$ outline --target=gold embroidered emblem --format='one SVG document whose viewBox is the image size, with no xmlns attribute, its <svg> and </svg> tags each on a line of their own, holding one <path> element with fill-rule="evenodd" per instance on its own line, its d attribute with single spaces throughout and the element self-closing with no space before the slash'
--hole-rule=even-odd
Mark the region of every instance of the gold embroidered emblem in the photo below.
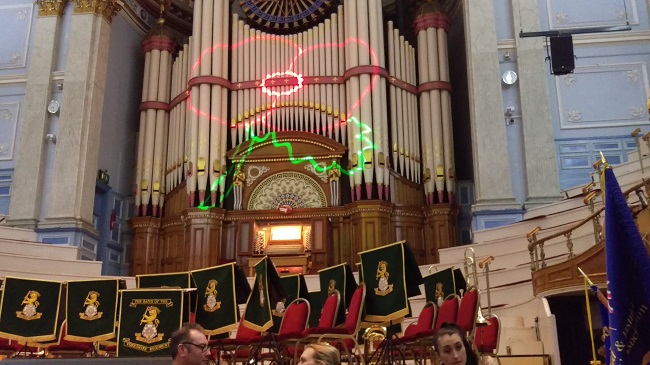
<svg viewBox="0 0 650 365">
<path fill-rule="evenodd" d="M 440 307 L 444 301 L 444 297 L 443 284 L 441 283 L 437 283 L 436 286 L 435 298 L 436 304 Z"/>
<path fill-rule="evenodd" d="M 260 274 L 258 274 L 257 277 L 258 286 L 259 294 L 259 303 L 261 307 L 264 307 L 265 303 L 264 289 L 263 276 Z"/>
<path fill-rule="evenodd" d="M 219 309 L 221 305 L 221 301 L 217 301 L 217 296 L 218 292 L 216 288 L 218 283 L 217 280 L 213 279 L 209 281 L 205 291 L 206 300 L 206 304 L 203 305 L 204 310 L 208 312 L 213 312 Z"/>
<path fill-rule="evenodd" d="M 30 289 L 20 304 L 24 306 L 22 311 L 16 311 L 16 316 L 24 320 L 37 320 L 42 317 L 42 313 L 37 311 L 37 309 L 40 304 L 38 299 L 41 295 L 36 291 Z"/>
<path fill-rule="evenodd" d="M 336 281 L 334 279 L 330 279 L 327 293 L 328 295 L 328 296 L 333 294 L 334 293 Z"/>
<path fill-rule="evenodd" d="M 385 296 L 393 291 L 393 284 L 388 283 L 389 276 L 389 272 L 387 270 L 388 263 L 385 261 L 380 261 L 378 265 L 377 273 L 375 278 L 378 279 L 378 287 L 374 289 L 375 294 L 381 296 Z"/>
<path fill-rule="evenodd" d="M 164 334 L 157 332 L 157 327 L 160 323 L 160 320 L 156 318 L 161 311 L 158 307 L 154 306 L 148 306 L 145 311 L 139 324 L 144 325 L 141 333 L 136 333 L 135 336 L 137 341 L 143 342 L 149 344 L 163 340 Z"/>
<path fill-rule="evenodd" d="M 103 316 L 103 312 L 98 312 L 98 308 L 100 304 L 98 297 L 101 295 L 95 291 L 89 291 L 89 292 L 84 302 L 84 306 L 86 306 L 84 313 L 79 313 L 80 318 L 84 320 L 88 320 L 89 321 L 99 319 Z"/>
<path fill-rule="evenodd" d="M 282 300 L 277 302 L 276 307 L 276 308 L 272 310 L 272 313 L 274 316 L 281 317 L 283 316 L 285 311 L 285 307 L 286 299 L 282 299 Z"/>
</svg>

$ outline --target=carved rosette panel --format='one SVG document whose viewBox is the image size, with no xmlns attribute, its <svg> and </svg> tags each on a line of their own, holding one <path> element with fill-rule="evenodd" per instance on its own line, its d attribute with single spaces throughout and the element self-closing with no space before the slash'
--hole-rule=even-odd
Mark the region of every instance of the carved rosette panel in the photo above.
<svg viewBox="0 0 650 365">
<path fill-rule="evenodd" d="M 320 185 L 313 179 L 305 174 L 294 172 L 281 172 L 273 175 L 260 182 L 251 194 L 248 205 L 248 210 L 269 210 L 276 209 L 282 205 L 288 205 L 294 208 L 319 208 L 327 206 L 327 199 L 325 193 Z"/>
<path fill-rule="evenodd" d="M 247 173 L 246 186 L 250 186 L 259 178 L 263 175 L 270 171 L 270 167 L 261 165 L 262 166 L 253 165 L 247 167 Z"/>
<path fill-rule="evenodd" d="M 304 165 L 305 170 L 306 170 L 312 173 L 317 176 L 320 180 L 326 183 L 328 182 L 328 178 L 327 173 L 325 170 L 327 166 L 326 162 L 321 162 L 317 164 L 320 168 L 320 170 L 318 170 L 310 163 Z"/>
</svg>

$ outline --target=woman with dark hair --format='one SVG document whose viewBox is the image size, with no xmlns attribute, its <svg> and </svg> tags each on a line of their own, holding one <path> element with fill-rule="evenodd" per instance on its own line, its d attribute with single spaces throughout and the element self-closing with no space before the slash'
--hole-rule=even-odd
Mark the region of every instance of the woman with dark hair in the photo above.
<svg viewBox="0 0 650 365">
<path fill-rule="evenodd" d="M 434 337 L 435 350 L 440 360 L 440 365 L 478 365 L 479 363 L 477 354 L 473 351 L 462 329 L 454 323 L 445 322 L 437 332 Z"/>
</svg>

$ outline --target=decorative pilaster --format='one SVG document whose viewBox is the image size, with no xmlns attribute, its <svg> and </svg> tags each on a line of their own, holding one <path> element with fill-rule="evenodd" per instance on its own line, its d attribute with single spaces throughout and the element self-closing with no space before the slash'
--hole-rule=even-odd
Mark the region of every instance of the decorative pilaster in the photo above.
<svg viewBox="0 0 650 365">
<path fill-rule="evenodd" d="M 110 24 L 105 17 L 85 12 L 76 12 L 72 15 L 69 36 L 69 42 L 65 64 L 65 85 L 62 96 L 60 117 L 61 121 L 58 132 L 51 184 L 50 202 L 45 223 L 39 224 L 39 228 L 61 228 L 82 227 L 92 232 L 93 211 L 99 150 L 108 54 L 108 46 L 110 42 Z M 101 3 L 104 9 L 118 3 L 116 0 L 91 1 L 76 1 L 74 5 L 81 6 L 86 10 L 91 3 L 99 11 Z"/>
<path fill-rule="evenodd" d="M 160 219 L 151 217 L 132 217 L 129 222 L 132 233 L 130 272 L 131 276 L 143 274 L 151 274 L 161 272 L 159 260 L 160 234 Z"/>
<path fill-rule="evenodd" d="M 63 10 L 68 0 L 38 0 L 35 2 L 38 7 L 38 16 L 41 17 L 57 16 L 60 17 L 63 15 Z"/>
<path fill-rule="evenodd" d="M 122 6 L 120 2 L 116 0 L 74 0 L 74 14 L 81 14 L 90 13 L 99 16 L 101 16 L 109 22 L 112 22 L 112 18 L 121 10 Z"/>
<path fill-rule="evenodd" d="M 543 38 L 525 38 L 515 37 L 515 42 L 517 49 L 517 66 L 519 73 L 519 98 L 520 96 L 524 145 L 527 191 L 525 206 L 527 208 L 546 204 L 560 199 L 560 192 L 557 162 L 555 151 L 554 134 L 552 119 L 550 109 L 550 101 L 547 78 L 548 68 L 545 62 L 545 54 L 543 44 Z M 521 9 L 517 12 L 521 17 L 513 16 L 515 29 L 521 29 L 525 32 L 540 31 L 540 17 L 538 5 L 536 0 L 512 0 L 512 9 Z"/>
<path fill-rule="evenodd" d="M 217 265 L 219 261 L 223 223 L 226 211 L 222 209 L 216 208 L 205 210 L 197 208 L 190 208 L 184 213 L 185 231 L 185 246 L 183 252 L 186 257 L 184 270 L 192 270 L 204 268 Z"/>
<path fill-rule="evenodd" d="M 393 204 L 389 202 L 375 200 L 359 201 L 346 205 L 350 215 L 350 235 L 354 253 L 379 247 L 394 242 L 394 236 L 391 223 L 391 213 L 393 210 Z M 353 255 L 353 264 L 359 261 L 359 255 Z"/>
<path fill-rule="evenodd" d="M 426 243 L 427 252 L 426 253 L 427 263 L 436 263 L 440 261 L 439 250 L 443 248 L 453 247 L 457 245 L 458 241 L 457 234 L 457 223 L 459 211 L 458 206 L 447 204 L 440 204 L 428 206 L 424 209 L 425 220 L 424 239 Z"/>
<path fill-rule="evenodd" d="M 521 207 L 515 200 L 512 191 L 508 158 L 506 129 L 504 123 L 504 116 L 499 65 L 497 50 L 497 40 L 493 2 L 483 1 L 464 0 L 470 104 L 470 110 L 474 164 L 474 178 L 476 193 L 476 203 L 473 207 L 474 211 L 489 210 L 516 209 Z"/>
<path fill-rule="evenodd" d="M 61 16 L 67 0 L 38 0 L 39 16 L 35 22 L 31 54 L 29 61 L 24 102 L 24 113 L 19 143 L 17 145 L 14 179 L 17 183 L 12 185 L 12 195 L 10 203 L 8 224 L 15 226 L 32 229 L 36 228 L 39 221 L 43 195 L 45 163 L 48 145 L 44 140 L 51 116 L 47 111 L 47 107 L 52 95 L 51 73 L 55 70 L 59 43 L 61 24 Z"/>
</svg>

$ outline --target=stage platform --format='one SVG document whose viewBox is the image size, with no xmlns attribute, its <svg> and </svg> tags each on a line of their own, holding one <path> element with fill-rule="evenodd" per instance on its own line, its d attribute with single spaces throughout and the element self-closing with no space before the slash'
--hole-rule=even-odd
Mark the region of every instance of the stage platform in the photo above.
<svg viewBox="0 0 650 365">
<path fill-rule="evenodd" d="M 116 357 L 99 357 L 77 358 L 8 358 L 0 361 L 0 365 L 10 365 L 14 364 L 23 365 L 27 364 L 48 365 L 62 365 L 66 364 L 75 365 L 158 365 L 169 364 L 173 361 L 170 356 L 168 357 L 124 357 L 120 358 Z"/>
</svg>

